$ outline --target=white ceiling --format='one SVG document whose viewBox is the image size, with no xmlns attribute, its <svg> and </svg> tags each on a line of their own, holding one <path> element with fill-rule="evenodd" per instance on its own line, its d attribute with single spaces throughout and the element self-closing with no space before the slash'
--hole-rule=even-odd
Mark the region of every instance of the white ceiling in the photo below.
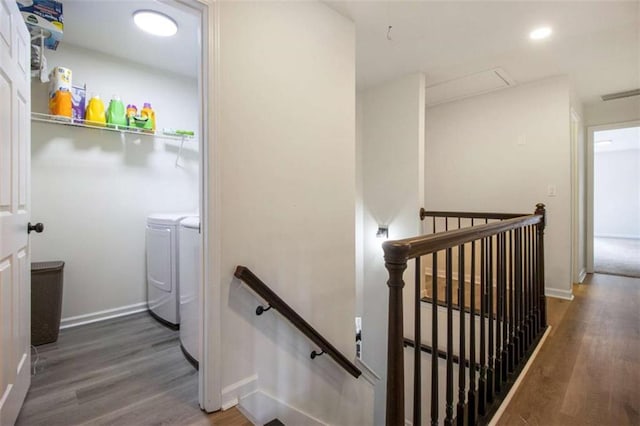
<svg viewBox="0 0 640 426">
<path fill-rule="evenodd" d="M 197 76 L 199 21 L 197 17 L 175 3 L 168 1 L 143 0 L 139 1 L 113 0 L 63 0 L 64 31 L 61 49 L 66 44 L 73 44 L 175 73 L 192 77 Z M 142 31 L 135 26 L 132 16 L 134 12 L 141 9 L 149 9 L 162 12 L 174 19 L 178 25 L 178 33 L 172 37 L 156 37 Z"/>
<path fill-rule="evenodd" d="M 425 73 L 429 85 L 500 66 L 519 84 L 554 75 L 564 74 L 569 75 L 580 98 L 587 103 L 597 102 L 602 94 L 640 88 L 640 2 L 636 1 L 479 1 L 326 1 L 331 7 L 356 22 L 357 81 L 359 88 L 366 88 L 401 75 L 420 71 Z M 531 29 L 543 25 L 551 26 L 554 32 L 550 39 L 533 43 L 527 37 Z M 391 41 L 387 39 L 388 26 L 392 26 Z"/>
<path fill-rule="evenodd" d="M 519 84 L 554 75 L 569 75 L 579 97 L 586 103 L 600 102 L 599 95 L 640 88 L 640 1 L 481 1 L 408 1 L 392 0 L 387 1 L 325 1 L 328 5 L 354 21 L 356 28 L 357 84 L 362 89 L 408 73 L 424 72 L 430 85 L 486 70 L 500 67 Z M 198 52 L 197 36 L 199 24 L 194 15 L 167 5 L 171 1 L 81 0 L 64 0 L 64 42 L 90 48 L 184 75 L 195 76 Z M 178 36 L 167 38 L 154 37 L 141 32 L 133 25 L 132 14 L 137 9 L 155 9 L 171 15 L 179 24 Z M 542 24 L 549 25 L 555 30 L 550 39 L 533 43 L 528 38 L 528 31 Z M 387 40 L 388 25 L 392 25 L 391 40 Z"/>
<path fill-rule="evenodd" d="M 594 133 L 595 152 L 626 151 L 627 150 L 640 150 L 640 127 L 630 127 L 628 128 L 600 131 Z M 611 141 L 611 144 L 598 144 L 599 141 Z"/>
</svg>

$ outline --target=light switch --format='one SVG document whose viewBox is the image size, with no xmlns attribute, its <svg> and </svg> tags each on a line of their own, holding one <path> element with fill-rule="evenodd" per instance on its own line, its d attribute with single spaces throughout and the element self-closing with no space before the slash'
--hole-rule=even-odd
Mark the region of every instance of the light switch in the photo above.
<svg viewBox="0 0 640 426">
<path fill-rule="evenodd" d="M 548 184 L 548 188 L 547 195 L 550 197 L 554 197 L 557 195 L 556 186 L 551 184 L 549 186 Z"/>
</svg>

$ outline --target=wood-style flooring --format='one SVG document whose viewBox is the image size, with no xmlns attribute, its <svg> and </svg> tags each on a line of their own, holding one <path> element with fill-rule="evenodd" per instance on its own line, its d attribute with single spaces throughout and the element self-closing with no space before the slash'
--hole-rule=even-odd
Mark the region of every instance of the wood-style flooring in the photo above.
<svg viewBox="0 0 640 426">
<path fill-rule="evenodd" d="M 208 415 L 198 407 L 198 373 L 185 359 L 179 347 L 179 333 L 160 324 L 146 313 L 133 315 L 61 331 L 58 342 L 37 347 L 38 357 L 32 350 L 32 381 L 30 390 L 17 422 L 17 426 L 94 425 L 216 425 L 243 426 L 252 424 L 235 409 Z"/>
<path fill-rule="evenodd" d="M 574 298 L 573 302 L 548 298 L 548 320 L 552 328 L 550 334 L 497 425 L 580 426 L 607 426 L 640 425 L 640 279 L 609 275 L 595 274 L 588 276 L 584 284 L 574 285 Z"/>
</svg>

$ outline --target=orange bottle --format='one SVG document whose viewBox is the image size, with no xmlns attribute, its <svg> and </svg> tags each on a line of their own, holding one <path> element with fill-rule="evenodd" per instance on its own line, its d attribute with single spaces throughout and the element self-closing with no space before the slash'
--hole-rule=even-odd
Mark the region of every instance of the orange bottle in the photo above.
<svg viewBox="0 0 640 426">
<path fill-rule="evenodd" d="M 49 107 L 51 115 L 61 116 L 65 117 L 72 118 L 72 96 L 70 92 L 65 90 L 57 90 L 54 95 L 49 101 Z"/>
<path fill-rule="evenodd" d="M 156 128 L 156 119 L 154 110 L 151 107 L 151 103 L 145 103 L 141 111 L 141 116 L 148 118 L 147 122 L 144 127 L 144 130 L 148 132 L 155 132 Z"/>
</svg>

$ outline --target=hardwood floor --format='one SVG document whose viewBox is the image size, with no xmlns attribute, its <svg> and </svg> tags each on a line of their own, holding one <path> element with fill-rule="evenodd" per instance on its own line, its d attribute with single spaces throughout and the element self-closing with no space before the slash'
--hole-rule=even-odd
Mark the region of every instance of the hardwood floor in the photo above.
<svg viewBox="0 0 640 426">
<path fill-rule="evenodd" d="M 548 298 L 549 322 L 552 326 L 551 333 L 511 402 L 497 425 L 596 425 L 603 426 L 640 425 L 640 279 L 596 274 L 587 278 L 584 284 L 574 286 L 575 299 L 571 302 Z"/>
<path fill-rule="evenodd" d="M 129 316 L 61 331 L 57 343 L 37 347 L 39 359 L 32 353 L 32 384 L 16 425 L 152 425 L 215 425 L 243 426 L 252 424 L 235 409 L 208 415 L 198 408 L 198 373 L 185 359 L 179 347 L 179 333 L 161 325 L 146 313 Z"/>
</svg>

